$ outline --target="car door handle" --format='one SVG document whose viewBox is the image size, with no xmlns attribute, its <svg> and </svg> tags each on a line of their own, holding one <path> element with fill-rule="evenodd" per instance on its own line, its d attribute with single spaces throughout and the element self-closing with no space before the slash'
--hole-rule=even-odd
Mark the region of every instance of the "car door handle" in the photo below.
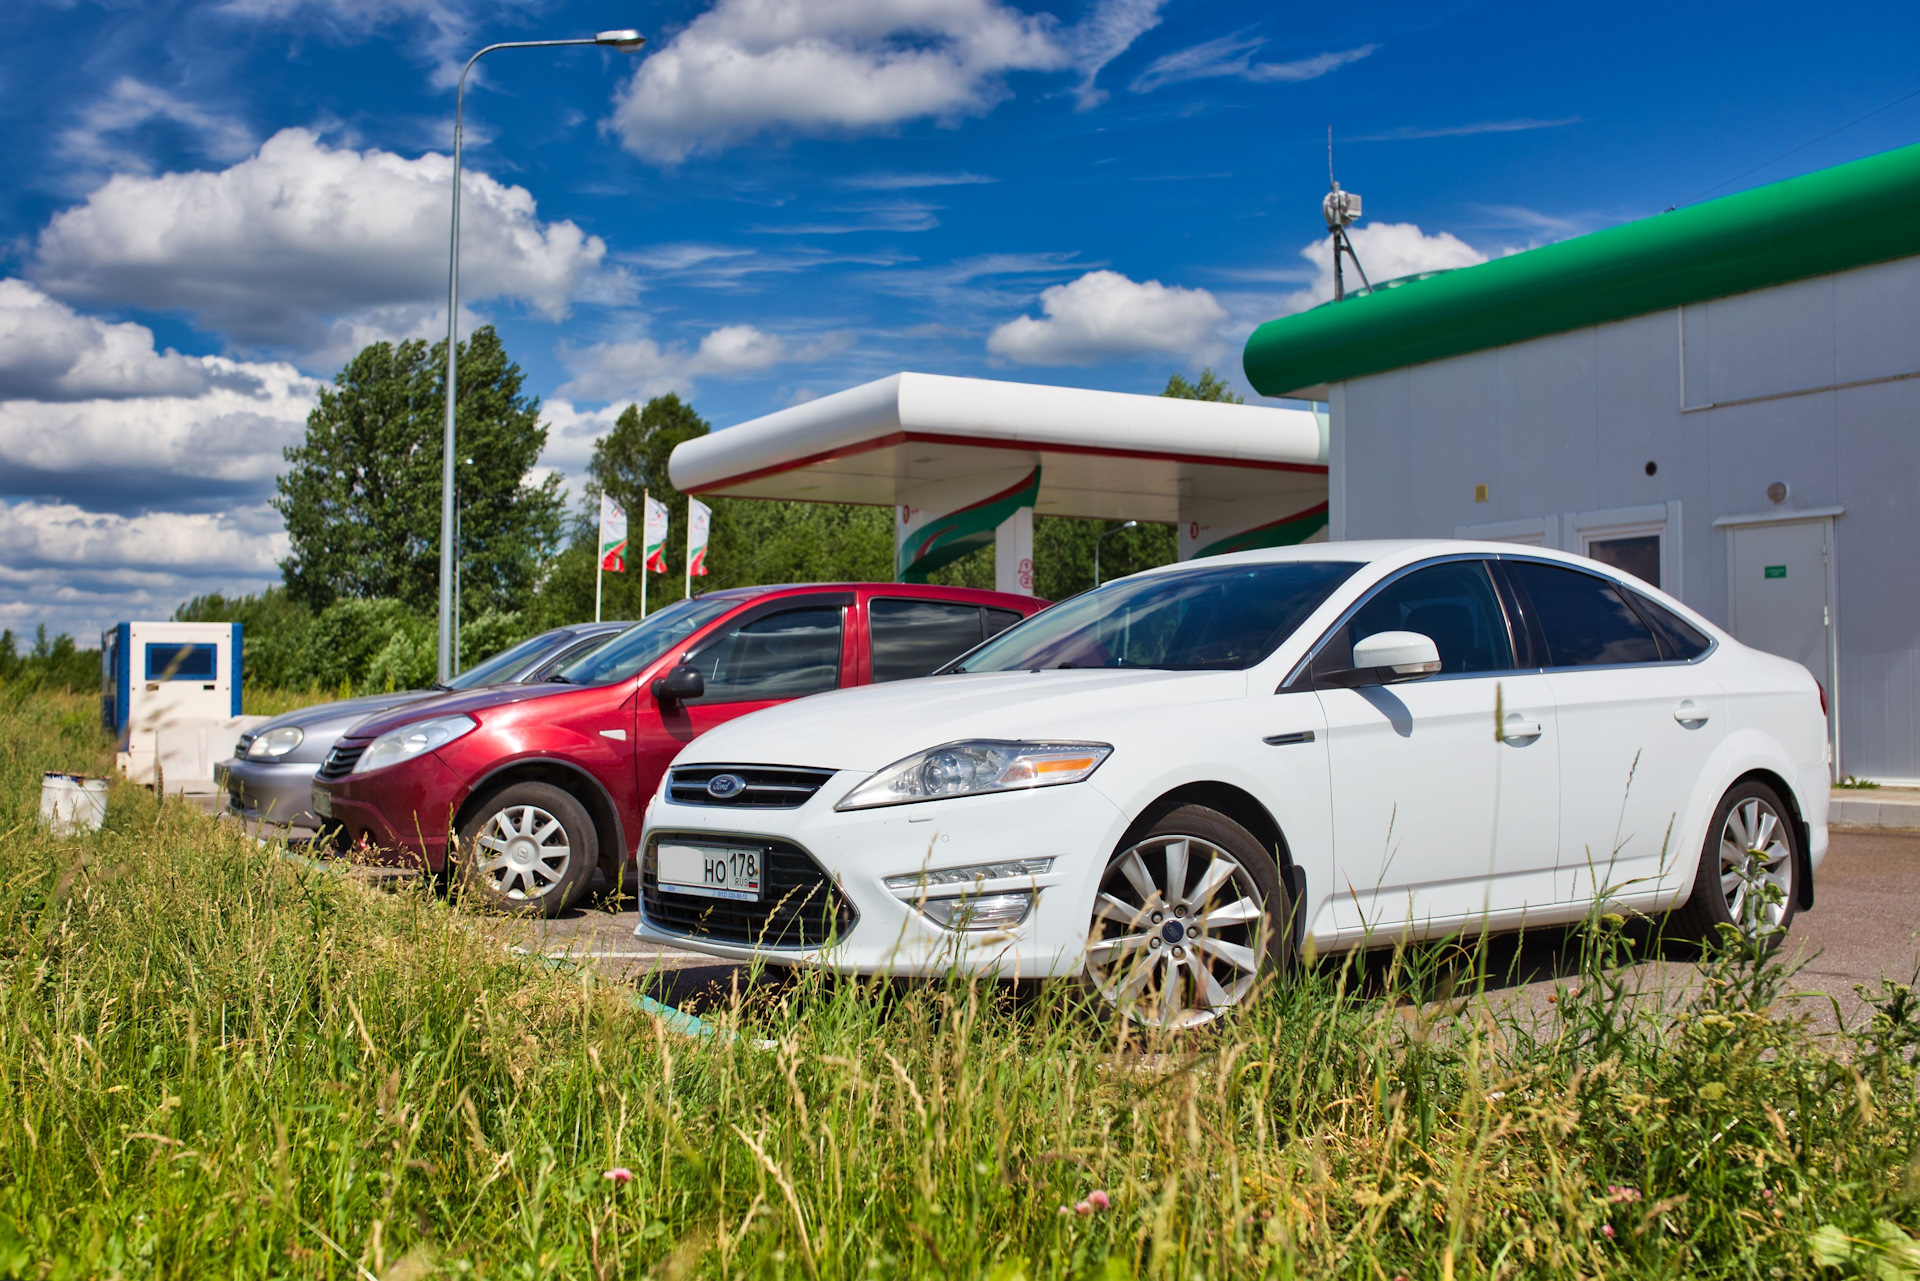
<svg viewBox="0 0 1920 1281">
<path fill-rule="evenodd" d="M 1316 740 L 1315 731 L 1309 730 L 1278 734 L 1264 737 L 1262 741 L 1267 745 L 1278 746 L 1311 743 Z"/>
<path fill-rule="evenodd" d="M 1683 726 L 1693 728 L 1703 725 L 1709 720 L 1709 712 L 1690 699 L 1682 702 L 1674 712 L 1674 719 Z"/>
<path fill-rule="evenodd" d="M 1516 712 L 1508 715 L 1502 726 L 1504 738 L 1508 740 L 1521 739 L 1531 739 L 1539 737 L 1543 731 L 1543 724 L 1536 720 L 1525 720 Z"/>
</svg>

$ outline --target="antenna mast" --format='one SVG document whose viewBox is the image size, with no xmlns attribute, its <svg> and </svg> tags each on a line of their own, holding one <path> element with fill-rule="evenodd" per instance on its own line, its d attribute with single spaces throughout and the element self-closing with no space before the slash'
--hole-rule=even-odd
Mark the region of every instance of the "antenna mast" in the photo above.
<svg viewBox="0 0 1920 1281">
<path fill-rule="evenodd" d="M 1350 260 L 1361 279 L 1366 293 L 1372 290 L 1346 229 L 1362 216 L 1362 200 L 1358 194 L 1343 190 L 1334 178 L 1332 129 L 1329 124 L 1327 147 L 1330 191 L 1322 201 L 1323 217 L 1332 242 L 1334 277 L 1334 302 L 1344 299 L 1343 253 Z"/>
</svg>

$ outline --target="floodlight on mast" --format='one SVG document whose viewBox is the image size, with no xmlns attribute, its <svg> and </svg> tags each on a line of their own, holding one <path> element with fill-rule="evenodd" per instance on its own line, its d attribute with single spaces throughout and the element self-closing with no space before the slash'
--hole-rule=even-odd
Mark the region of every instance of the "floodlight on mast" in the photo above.
<svg viewBox="0 0 1920 1281">
<path fill-rule="evenodd" d="M 1334 277 L 1334 302 L 1344 299 L 1343 254 L 1351 260 L 1367 292 L 1371 293 L 1371 286 L 1357 256 L 1347 229 L 1362 216 L 1362 198 L 1356 193 L 1342 190 L 1334 176 L 1332 154 L 1332 129 L 1329 125 L 1327 142 L 1330 191 L 1322 200 L 1322 214 L 1332 242 Z"/>
</svg>

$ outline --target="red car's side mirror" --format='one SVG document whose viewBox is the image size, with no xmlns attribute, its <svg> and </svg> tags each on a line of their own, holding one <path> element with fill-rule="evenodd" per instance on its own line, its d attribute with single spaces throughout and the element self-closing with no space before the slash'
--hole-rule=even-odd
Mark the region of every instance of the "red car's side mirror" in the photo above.
<svg viewBox="0 0 1920 1281">
<path fill-rule="evenodd" d="M 705 691 L 704 678 L 698 669 L 688 664 L 681 664 L 651 682 L 650 691 L 655 700 L 664 706 L 668 706 L 702 697 Z"/>
</svg>

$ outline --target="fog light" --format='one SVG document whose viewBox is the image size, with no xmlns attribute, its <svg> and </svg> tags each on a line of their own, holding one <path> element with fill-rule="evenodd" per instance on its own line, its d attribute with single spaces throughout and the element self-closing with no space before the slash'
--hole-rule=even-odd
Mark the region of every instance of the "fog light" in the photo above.
<svg viewBox="0 0 1920 1281">
<path fill-rule="evenodd" d="M 885 878 L 884 885 L 896 895 L 911 901 L 925 891 L 955 885 L 965 886 L 992 879 L 1038 876 L 1049 872 L 1054 859 L 1049 857 L 1002 861 L 942 869 L 933 869 Z"/>
<path fill-rule="evenodd" d="M 1035 896 L 1031 891 L 970 897 L 961 897 L 924 900 L 916 904 L 922 912 L 948 930 L 980 931 L 1002 929 L 1021 924 L 1031 908 Z"/>
</svg>

